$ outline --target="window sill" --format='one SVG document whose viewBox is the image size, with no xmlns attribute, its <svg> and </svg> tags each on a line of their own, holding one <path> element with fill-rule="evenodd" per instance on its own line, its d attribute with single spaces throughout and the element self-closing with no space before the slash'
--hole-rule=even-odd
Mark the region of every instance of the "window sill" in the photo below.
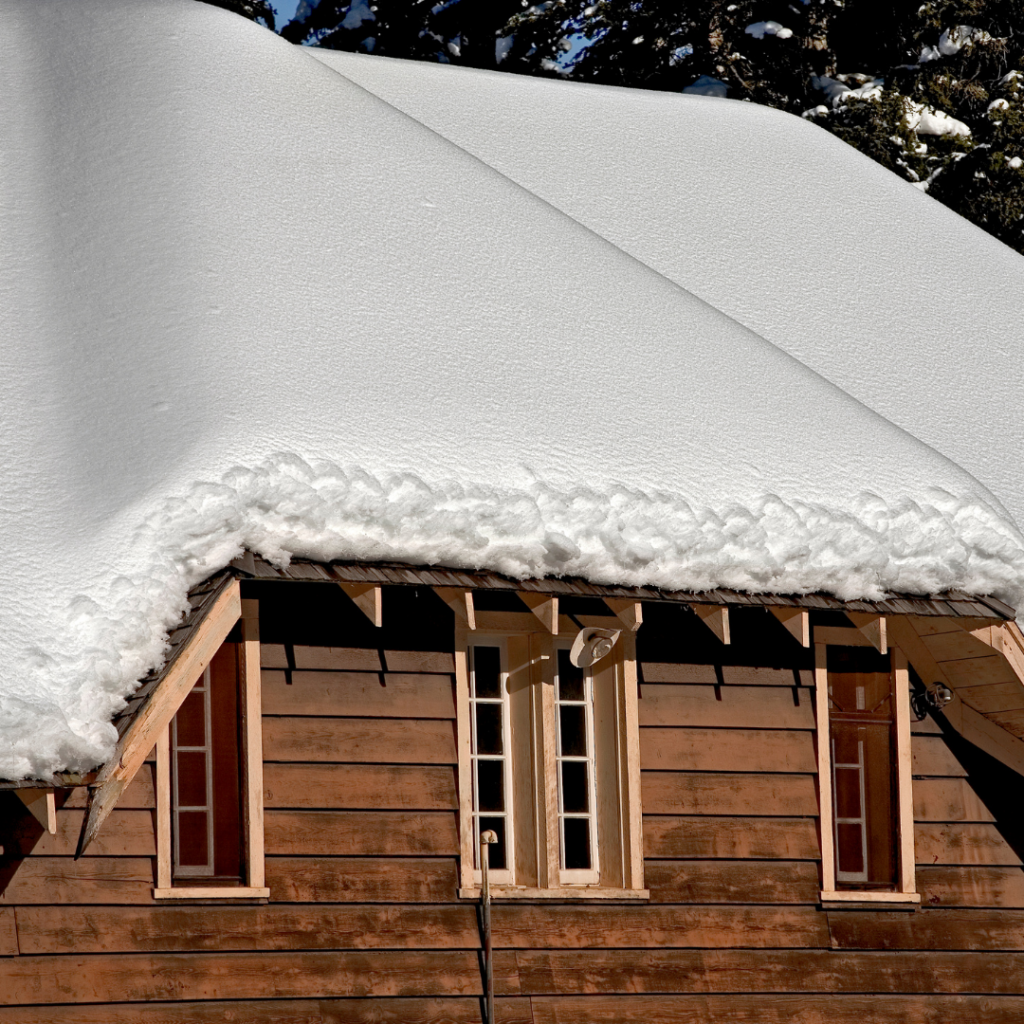
<svg viewBox="0 0 1024 1024">
<path fill-rule="evenodd" d="M 823 909 L 878 909 L 913 910 L 920 906 L 921 896 L 917 893 L 858 891 L 845 890 L 839 891 L 824 891 L 819 892 Z"/>
<path fill-rule="evenodd" d="M 232 900 L 244 900 L 248 901 L 269 899 L 269 887 L 249 887 L 233 886 L 229 887 L 177 886 L 169 888 L 153 888 L 153 895 L 155 899 L 170 899 L 193 900 L 199 899 Z"/>
<path fill-rule="evenodd" d="M 490 895 L 492 900 L 586 900 L 649 901 L 651 892 L 647 889 L 638 890 L 581 886 L 564 886 L 543 889 L 517 886 L 491 886 Z M 458 892 L 459 898 L 477 900 L 481 899 L 481 888 L 460 888 Z"/>
</svg>

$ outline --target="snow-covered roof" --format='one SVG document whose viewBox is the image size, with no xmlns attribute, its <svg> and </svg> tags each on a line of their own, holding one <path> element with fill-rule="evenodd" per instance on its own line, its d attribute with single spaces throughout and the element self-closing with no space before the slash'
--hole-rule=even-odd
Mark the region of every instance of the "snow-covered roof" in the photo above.
<svg viewBox="0 0 1024 1024">
<path fill-rule="evenodd" d="M 487 568 L 519 577 L 555 574 L 675 589 L 825 590 L 847 598 L 956 588 L 1017 601 L 1024 567 L 1024 540 L 993 494 L 974 476 L 745 325 L 726 301 L 699 289 L 513 175 L 496 157 L 480 157 L 253 23 L 190 0 L 9 0 L 0 26 L 3 294 L 6 366 L 0 382 L 3 572 L 0 591 L 0 778 L 92 767 L 112 751 L 111 718 L 137 679 L 162 658 L 164 632 L 181 614 L 187 589 L 247 547 L 269 558 L 376 559 Z M 684 117 L 691 107 L 724 111 L 725 128 L 709 122 L 688 142 L 718 160 L 734 109 L 756 154 L 730 208 L 687 163 L 650 156 L 648 199 L 622 203 L 657 224 L 659 196 L 686 192 L 696 222 L 712 213 L 783 262 L 821 247 L 822 223 L 786 193 L 792 173 L 775 178 L 774 201 L 792 210 L 763 235 L 762 176 L 781 173 L 769 156 L 788 120 L 770 111 L 695 97 L 661 97 Z M 571 168 L 607 162 L 607 209 L 630 184 L 614 171 L 615 148 L 572 133 L 572 120 L 598 91 L 526 82 L 546 104 L 545 119 L 521 148 L 538 154 L 561 117 L 560 160 Z M 803 142 L 786 151 L 841 177 L 862 159 L 797 120 Z M 724 249 L 707 242 L 705 262 L 719 265 L 735 307 L 766 286 L 739 277 Z M 930 200 L 904 189 L 904 204 L 878 188 L 886 216 L 898 209 L 911 230 Z M 889 345 L 902 345 L 900 310 L 917 299 L 905 286 L 890 293 Z M 651 96 L 631 93 L 638 127 L 653 117 Z M 851 312 L 882 345 L 880 321 L 854 304 Z M 962 222 L 945 212 L 937 229 L 961 238 Z"/>
</svg>

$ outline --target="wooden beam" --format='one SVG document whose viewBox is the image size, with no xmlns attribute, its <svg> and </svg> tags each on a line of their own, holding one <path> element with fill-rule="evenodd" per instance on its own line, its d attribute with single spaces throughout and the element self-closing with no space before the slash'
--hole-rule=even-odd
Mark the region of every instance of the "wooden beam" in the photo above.
<svg viewBox="0 0 1024 1024">
<path fill-rule="evenodd" d="M 817 765 L 818 782 L 820 846 L 822 859 L 822 890 L 830 892 L 836 890 L 831 754 L 827 662 L 827 647 L 825 643 L 815 642 L 815 697 Z"/>
<path fill-rule="evenodd" d="M 916 892 L 915 873 L 915 844 L 912 781 L 912 759 L 909 704 L 910 688 L 907 656 L 901 649 L 895 648 L 891 655 L 894 683 L 897 759 L 897 829 L 900 852 L 899 865 L 900 891 L 905 894 Z"/>
<path fill-rule="evenodd" d="M 166 727 L 241 615 L 241 605 L 238 580 L 231 580 L 214 601 L 207 614 L 194 630 L 170 669 L 136 715 L 116 746 L 114 754 L 101 770 L 91 793 L 89 809 L 76 856 L 82 855 Z"/>
<path fill-rule="evenodd" d="M 630 631 L 636 632 L 642 624 L 642 606 L 640 602 L 629 599 L 608 597 L 604 599 L 606 605 Z"/>
<path fill-rule="evenodd" d="M 810 647 L 811 642 L 810 637 L 809 613 L 806 609 L 776 606 L 769 606 L 769 610 L 796 640 L 804 647 Z"/>
<path fill-rule="evenodd" d="M 872 613 L 852 612 L 846 614 L 856 627 L 882 655 L 888 653 L 887 630 L 886 617 Z"/>
<path fill-rule="evenodd" d="M 257 890 L 265 886 L 263 759 L 262 707 L 259 622 L 259 605 L 257 600 L 243 600 L 242 605 L 242 636 L 240 669 L 242 698 L 241 706 L 242 758 L 242 773 L 244 800 L 243 813 L 245 826 L 247 875 L 248 886 Z M 380 605 L 380 588 L 377 587 L 377 610 Z"/>
<path fill-rule="evenodd" d="M 554 595 L 550 595 L 533 592 L 518 592 L 518 595 L 523 602 L 540 621 L 551 635 L 557 635 L 559 630 L 559 598 Z"/>
<path fill-rule="evenodd" d="M 339 582 L 339 586 L 346 594 L 365 615 L 375 627 L 381 628 L 383 624 L 382 619 L 382 586 L 370 583 L 361 583 Z"/>
<path fill-rule="evenodd" d="M 832 646 L 851 646 L 868 647 L 875 646 L 860 630 L 853 628 L 829 626 L 815 626 L 814 631 L 814 643 Z"/>
<path fill-rule="evenodd" d="M 438 587 L 434 587 L 434 592 L 454 611 L 456 618 L 456 623 L 465 626 L 471 631 L 476 631 L 476 623 L 473 596 L 473 591 L 469 589 Z"/>
<path fill-rule="evenodd" d="M 730 644 L 731 640 L 728 608 L 724 606 L 693 604 L 692 608 L 699 618 L 707 625 L 723 644 Z"/>
<path fill-rule="evenodd" d="M 156 742 L 156 763 L 155 786 L 157 848 L 157 869 L 156 890 L 166 890 L 172 886 L 172 815 L 171 780 L 170 726 L 166 726 L 162 731 Z"/>
<path fill-rule="evenodd" d="M 54 790 L 43 788 L 21 788 L 13 791 L 47 832 L 52 835 L 56 835 L 56 814 Z"/>
</svg>

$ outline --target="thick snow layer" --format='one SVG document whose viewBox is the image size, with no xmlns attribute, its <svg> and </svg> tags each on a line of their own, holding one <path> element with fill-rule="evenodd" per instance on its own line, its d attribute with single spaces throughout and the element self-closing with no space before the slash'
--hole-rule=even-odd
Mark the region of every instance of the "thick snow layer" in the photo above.
<svg viewBox="0 0 1024 1024">
<path fill-rule="evenodd" d="M 544 80 L 325 51 L 308 52 L 454 141 L 646 264 L 743 323 L 873 409 L 962 465 L 994 491 L 1019 522 L 1024 524 L 1024 421 L 1021 335 L 1024 312 L 1024 258 L 816 126 L 794 116 L 748 103 Z"/>
<path fill-rule="evenodd" d="M 93 767 L 113 750 L 112 711 L 163 651 L 163 632 L 181 612 L 187 589 L 247 546 L 268 556 L 391 558 L 676 587 L 730 586 L 785 591 L 828 589 L 846 597 L 961 587 L 1017 600 L 1024 566 L 1024 540 L 977 480 L 745 327 L 459 147 L 265 30 L 218 8 L 183 0 L 8 0 L 0 27 L 1 293 L 5 315 L 4 366 L 0 381 L 3 571 L 0 592 L 0 777 Z M 602 165 L 602 143 L 569 134 L 556 147 L 567 166 Z M 686 166 L 673 166 L 671 182 L 698 210 L 717 199 Z M 796 204 L 778 256 L 812 226 Z M 630 187 L 609 173 L 608 204 Z M 552 123 L 550 110 L 529 147 L 536 153 Z M 577 98 L 604 94 L 567 90 L 566 126 Z M 757 193 L 741 199 L 755 228 Z M 700 148 L 715 153 L 718 133 L 706 132 Z M 708 247 L 703 257 L 713 264 L 729 251 Z M 698 109 L 733 106 L 691 99 Z"/>
</svg>

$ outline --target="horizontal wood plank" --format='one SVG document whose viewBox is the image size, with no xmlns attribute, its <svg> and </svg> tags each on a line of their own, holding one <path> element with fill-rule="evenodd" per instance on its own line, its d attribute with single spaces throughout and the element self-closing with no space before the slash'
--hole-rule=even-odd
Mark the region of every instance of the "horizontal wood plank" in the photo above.
<svg viewBox="0 0 1024 1024">
<path fill-rule="evenodd" d="M 942 670 L 955 688 L 1012 682 L 1017 678 L 1013 669 L 1002 655 L 994 654 L 989 656 L 941 663 Z"/>
<path fill-rule="evenodd" d="M 935 661 L 941 664 L 952 661 L 989 657 L 994 655 L 993 647 L 964 630 L 957 630 L 923 636 L 922 641 Z"/>
<path fill-rule="evenodd" d="M 4 844 L 7 856 L 73 856 L 76 850 L 85 814 L 82 810 L 62 810 L 56 814 L 57 832 L 53 834 L 43 831 L 34 818 L 24 814 L 15 825 Z M 117 810 L 112 811 L 89 848 L 89 857 L 155 856 L 155 826 L 153 812 L 145 810 Z"/>
<path fill-rule="evenodd" d="M 820 855 L 815 820 L 807 818 L 687 817 L 655 816 L 644 818 L 643 835 L 645 856 L 679 859 L 696 858 L 741 859 L 817 859 Z"/>
<path fill-rule="evenodd" d="M 117 804 L 118 809 L 155 809 L 154 781 L 153 781 L 155 766 L 146 762 L 119 798 Z M 63 805 L 64 809 L 86 809 L 88 801 L 88 788 L 83 786 L 73 789 Z"/>
<path fill-rule="evenodd" d="M 957 693 L 965 703 L 983 713 L 1012 711 L 1024 709 L 1024 685 L 1019 681 L 958 688 Z"/>
<path fill-rule="evenodd" d="M 442 719 L 268 717 L 263 718 L 264 760 L 270 762 L 315 762 L 457 764 L 454 722 Z"/>
<path fill-rule="evenodd" d="M 456 864 L 454 858 L 422 859 L 396 858 L 343 858 L 269 857 L 266 861 L 267 882 L 275 901 L 340 903 L 377 902 L 402 903 L 455 901 L 458 884 Z"/>
<path fill-rule="evenodd" d="M 917 780 L 913 784 L 914 817 L 917 822 L 993 822 L 995 819 L 965 778 L 930 778 Z"/>
<path fill-rule="evenodd" d="M 295 645 L 293 648 L 294 668 L 302 670 L 339 670 L 380 672 L 383 668 L 378 651 L 374 649 Z"/>
<path fill-rule="evenodd" d="M 736 729 L 670 728 L 641 728 L 640 733 L 640 763 L 643 770 L 757 772 L 793 772 L 812 773 L 816 771 L 816 758 L 812 733 L 799 731 L 771 731 Z"/>
<path fill-rule="evenodd" d="M 650 662 L 642 662 L 640 667 L 643 684 L 652 683 L 711 684 L 723 683 L 728 685 L 789 687 L 796 686 L 813 687 L 813 672 L 808 669 L 773 668 L 764 666 L 700 665 Z"/>
<path fill-rule="evenodd" d="M 332 1001 L 321 1001 L 322 1024 L 481 1024 L 481 1002 L 477 999 L 411 998 L 407 999 L 380 999 Z M 495 1016 L 494 1024 L 533 1024 L 532 1010 L 529 998 L 497 997 L 494 1004 Z"/>
<path fill-rule="evenodd" d="M 682 950 L 542 951 L 519 951 L 516 956 L 522 993 L 532 995 L 635 993 L 923 993 L 986 993 L 1019 994 L 1024 970 L 1024 953 L 994 953 L 983 957 L 963 952 L 907 952 L 884 954 L 828 950 Z"/>
<path fill-rule="evenodd" d="M 23 956 L 0 960 L 0 1004 L 103 1002 L 166 1000 L 356 997 L 380 996 L 479 995 L 482 986 L 477 954 L 470 951 L 446 952 L 343 952 L 264 952 L 258 958 L 246 953 L 226 953 L 137 955 L 127 960 L 123 955 L 49 957 Z M 516 985 L 515 977 L 499 979 L 504 990 Z"/>
<path fill-rule="evenodd" d="M 19 949 L 15 915 L 15 910 L 11 907 L 0 907 L 0 957 L 18 956 Z"/>
<path fill-rule="evenodd" d="M 426 766 L 346 764 L 301 764 L 271 763 L 264 766 L 264 806 L 271 808 L 418 810 L 457 810 L 454 769 L 450 767 Z"/>
<path fill-rule="evenodd" d="M 926 908 L 912 913 L 895 911 L 829 911 L 827 915 L 833 948 L 844 949 L 884 950 L 888 949 L 1024 951 L 1024 911 L 1017 910 L 961 909 L 936 909 Z"/>
<path fill-rule="evenodd" d="M 204 1002 L 146 1002 L 143 1017 L 137 1004 L 108 1004 L 76 1005 L 71 1018 L 67 1006 L 46 1007 L 36 1006 L 0 1007 L 0 1024 L 324 1024 L 319 1000 L 263 1000 L 258 1001 Z"/>
<path fill-rule="evenodd" d="M 779 995 L 768 998 L 758 995 L 731 995 L 706 994 L 667 996 L 652 995 L 536 997 L 531 1000 L 534 1024 L 622 1024 L 627 1021 L 648 1024 L 825 1024 L 949 1024 L 952 1020 L 975 1024 L 1008 1024 L 1024 1018 L 1024 997 L 1009 996 L 943 995 Z"/>
<path fill-rule="evenodd" d="M 926 866 L 918 865 L 916 869 L 917 886 L 925 906 L 947 906 L 1024 908 L 1024 869 L 1017 867 L 959 865 Z"/>
<path fill-rule="evenodd" d="M 750 861 L 736 860 L 714 861 L 674 861 L 650 860 L 645 863 L 645 884 L 651 892 L 651 903 L 729 903 L 752 904 L 760 903 L 817 904 L 819 900 L 820 884 L 817 864 L 810 861 Z"/>
<path fill-rule="evenodd" d="M 265 715 L 298 715 L 454 719 L 455 709 L 452 683 L 449 677 L 425 675 L 294 671 L 290 673 L 291 683 L 287 683 L 285 671 L 264 670 L 262 674 L 263 711 Z"/>
<path fill-rule="evenodd" d="M 737 727 L 772 729 L 813 729 L 815 723 L 811 692 L 797 687 L 779 688 L 727 685 L 721 686 L 644 683 L 642 699 L 638 703 L 640 726 Z"/>
<path fill-rule="evenodd" d="M 815 816 L 818 812 L 815 776 L 794 774 L 717 773 L 646 771 L 641 773 L 642 806 L 645 814 L 698 814 L 772 816 Z"/>
<path fill-rule="evenodd" d="M 936 824 L 920 823 L 915 825 L 915 852 L 917 862 L 924 865 L 935 864 L 965 864 L 1018 866 L 1022 863 L 993 824 Z"/>
<path fill-rule="evenodd" d="M 951 777 L 966 777 L 967 773 L 950 750 L 942 736 L 920 735 L 912 735 L 912 772 L 914 776 Z"/>
<path fill-rule="evenodd" d="M 492 906 L 494 947 L 524 949 L 551 948 L 683 947 L 826 948 L 829 942 L 825 915 L 809 907 L 701 907 L 654 905 L 586 906 L 550 906 L 506 903 Z"/>
<path fill-rule="evenodd" d="M 478 949 L 480 944 L 474 904 L 441 906 L 290 906 L 286 905 L 246 906 L 193 905 L 146 908 L 124 907 L 18 907 L 17 916 L 22 954 L 93 953 L 134 953 L 269 950 L 338 949 Z"/>
<path fill-rule="evenodd" d="M 458 854 L 455 813 L 449 812 L 282 811 L 270 809 L 266 816 L 266 850 L 268 854 L 316 856 L 448 856 Z"/>
<path fill-rule="evenodd" d="M 87 857 L 77 861 L 70 857 L 39 857 L 33 856 L 15 865 L 5 865 L 0 871 L 0 905 L 45 904 L 149 904 L 153 902 L 152 891 L 154 883 L 152 858 L 111 858 Z"/>
<path fill-rule="evenodd" d="M 451 674 L 455 671 L 453 654 L 449 652 L 407 651 L 385 650 L 384 655 L 387 671 L 402 673 L 442 673 Z"/>
</svg>

